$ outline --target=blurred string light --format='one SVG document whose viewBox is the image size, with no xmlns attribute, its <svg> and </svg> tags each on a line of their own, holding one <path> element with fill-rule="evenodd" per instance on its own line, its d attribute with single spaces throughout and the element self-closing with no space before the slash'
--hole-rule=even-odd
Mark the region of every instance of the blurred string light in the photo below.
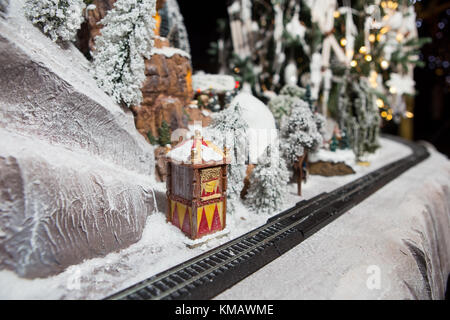
<svg viewBox="0 0 450 320">
<path fill-rule="evenodd" d="M 389 89 L 389 92 L 392 94 L 396 94 L 397 92 L 397 88 L 393 86 L 392 85 Z"/>
<path fill-rule="evenodd" d="M 385 60 L 382 60 L 380 64 L 380 65 L 383 70 L 387 70 L 389 67 L 389 62 Z"/>
<path fill-rule="evenodd" d="M 414 117 L 414 114 L 412 112 L 408 111 L 405 112 L 405 117 L 410 119 Z"/>
<path fill-rule="evenodd" d="M 378 108 L 382 108 L 386 105 L 384 105 L 384 101 L 381 99 L 379 97 L 376 101 L 376 103 L 378 107 Z"/>
</svg>

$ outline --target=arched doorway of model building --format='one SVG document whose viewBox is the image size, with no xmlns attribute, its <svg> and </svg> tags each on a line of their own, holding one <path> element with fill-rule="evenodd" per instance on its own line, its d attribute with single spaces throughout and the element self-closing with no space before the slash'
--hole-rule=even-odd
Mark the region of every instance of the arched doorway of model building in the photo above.
<svg viewBox="0 0 450 320">
<path fill-rule="evenodd" d="M 181 13 L 183 16 L 186 28 L 188 33 L 191 50 L 192 62 L 194 73 L 201 70 L 207 73 L 218 73 L 218 65 L 217 58 L 208 53 L 212 42 L 216 42 L 220 35 L 218 24 L 220 19 L 224 19 L 228 22 L 227 5 L 227 1 L 195 0 L 197 1 L 178 1 Z"/>
</svg>

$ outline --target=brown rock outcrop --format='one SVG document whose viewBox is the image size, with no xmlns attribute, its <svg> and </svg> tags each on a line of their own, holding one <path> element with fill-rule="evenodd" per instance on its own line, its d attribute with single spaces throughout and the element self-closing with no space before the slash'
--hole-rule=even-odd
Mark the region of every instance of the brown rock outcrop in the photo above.
<svg viewBox="0 0 450 320">
<path fill-rule="evenodd" d="M 356 172 L 351 167 L 342 162 L 335 163 L 320 161 L 317 162 L 311 163 L 308 164 L 308 170 L 311 175 L 332 176 L 339 176 L 353 174 Z"/>
<path fill-rule="evenodd" d="M 164 119 L 173 131 L 179 128 L 187 128 L 188 123 L 192 120 L 198 120 L 198 115 L 193 112 L 186 107 L 191 102 L 193 95 L 191 80 L 192 70 L 191 64 L 189 59 L 176 53 L 170 57 L 160 54 L 154 54 L 150 59 L 146 61 L 146 79 L 142 89 L 144 100 L 141 106 L 132 108 L 135 116 L 136 127 L 141 134 L 146 136 L 149 131 L 156 137 L 158 136 L 158 129 L 161 125 Z"/>
</svg>

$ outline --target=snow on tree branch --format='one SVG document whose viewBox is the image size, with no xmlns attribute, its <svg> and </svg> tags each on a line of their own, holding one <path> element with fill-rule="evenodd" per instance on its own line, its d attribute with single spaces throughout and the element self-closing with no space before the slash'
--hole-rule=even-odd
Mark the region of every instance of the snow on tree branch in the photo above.
<svg viewBox="0 0 450 320">
<path fill-rule="evenodd" d="M 190 54 L 190 47 L 187 30 L 184 24 L 184 20 L 179 7 L 177 0 L 168 0 L 165 4 L 160 13 L 163 18 L 162 20 L 160 32 L 161 36 L 169 38 L 171 44 L 175 47 L 183 50 Z"/>
<path fill-rule="evenodd" d="M 26 16 L 33 24 L 37 26 L 55 42 L 58 41 L 71 41 L 75 39 L 76 33 L 84 19 L 83 14 L 83 10 L 85 7 L 83 0 L 27 0 L 24 7 Z"/>
<path fill-rule="evenodd" d="M 285 126 L 283 126 L 282 137 L 282 151 L 285 158 L 291 164 L 295 163 L 299 157 L 304 156 L 305 150 L 312 151 L 316 150 L 322 145 L 323 138 L 320 132 L 323 126 L 324 120 L 318 113 L 313 114 L 307 102 L 306 102 L 301 99 L 292 97 L 294 101 L 291 113 Z"/>
<path fill-rule="evenodd" d="M 93 56 L 94 75 L 99 86 L 118 103 L 123 103 L 129 107 L 133 105 L 139 105 L 142 101 L 141 87 L 145 78 L 145 68 L 144 57 L 149 58 L 153 42 L 156 8 L 156 0 L 118 0 L 113 8 L 100 23 L 104 26 L 100 36 L 96 37 L 96 46 Z"/>
<path fill-rule="evenodd" d="M 251 209 L 259 213 L 269 213 L 279 210 L 285 201 L 287 193 L 287 185 L 289 181 L 289 174 L 284 159 L 278 156 L 277 150 L 273 150 L 273 147 L 269 146 L 266 152 L 267 156 L 262 158 L 250 176 L 250 186 L 245 201 L 246 205 Z"/>
<path fill-rule="evenodd" d="M 240 198 L 240 194 L 244 186 L 246 167 L 245 161 L 247 156 L 248 144 L 247 130 L 249 129 L 248 125 L 243 118 L 242 113 L 242 109 L 238 102 L 235 106 L 231 106 L 216 114 L 210 127 L 214 137 L 215 142 L 225 143 L 230 146 L 232 161 L 228 171 L 228 188 L 227 192 L 228 202 L 228 211 L 231 213 L 235 211 L 235 204 Z"/>
</svg>

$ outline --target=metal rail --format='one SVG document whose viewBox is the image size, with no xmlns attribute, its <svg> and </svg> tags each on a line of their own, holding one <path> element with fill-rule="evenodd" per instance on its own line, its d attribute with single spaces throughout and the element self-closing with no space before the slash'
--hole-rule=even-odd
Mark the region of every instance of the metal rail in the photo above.
<svg viewBox="0 0 450 320">
<path fill-rule="evenodd" d="M 269 219 L 266 224 L 222 245 L 167 270 L 107 298 L 112 299 L 142 300 L 153 299 L 210 299 L 222 292 L 288 251 L 359 203 L 410 168 L 427 158 L 429 154 L 425 147 L 394 137 L 387 137 L 407 145 L 413 150 L 412 154 L 400 160 L 393 162 L 331 192 L 321 194 L 311 199 L 298 202 L 295 206 Z"/>
</svg>

